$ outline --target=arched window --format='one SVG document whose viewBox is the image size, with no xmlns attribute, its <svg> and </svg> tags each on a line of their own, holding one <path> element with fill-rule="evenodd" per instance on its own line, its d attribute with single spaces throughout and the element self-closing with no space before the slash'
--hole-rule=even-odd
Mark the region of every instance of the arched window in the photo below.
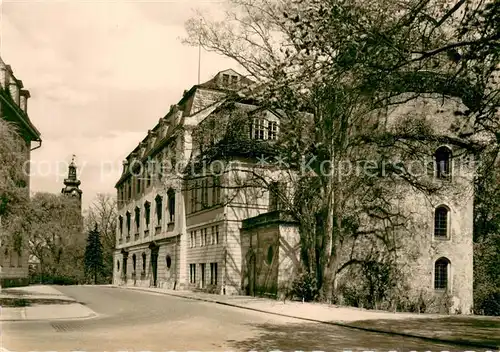
<svg viewBox="0 0 500 352">
<path fill-rule="evenodd" d="M 144 204 L 145 213 L 144 215 L 146 224 L 146 228 L 149 228 L 150 220 L 150 215 L 151 203 L 148 201 L 147 200 Z"/>
<path fill-rule="evenodd" d="M 135 217 L 136 227 L 136 231 L 139 232 L 140 228 L 140 209 L 141 208 L 137 207 L 135 209 Z"/>
<path fill-rule="evenodd" d="M 126 214 L 126 221 L 127 231 L 127 235 L 131 234 L 130 233 L 131 227 L 131 213 L 127 211 Z"/>
<path fill-rule="evenodd" d="M 120 270 L 120 262 L 118 259 L 116 263 L 117 269 L 118 273 Z"/>
<path fill-rule="evenodd" d="M 434 156 L 435 156 L 436 173 L 436 177 L 440 179 L 451 179 L 451 162 L 452 154 L 451 150 L 447 147 L 444 146 L 437 149 Z"/>
<path fill-rule="evenodd" d="M 143 251 L 142 256 L 142 271 L 145 272 L 146 270 L 146 255 Z"/>
<path fill-rule="evenodd" d="M 168 199 L 168 206 L 170 218 L 169 216 L 169 222 L 174 222 L 175 220 L 175 192 L 174 190 L 170 188 L 167 193 Z"/>
<path fill-rule="evenodd" d="M 435 262 L 434 269 L 434 288 L 437 290 L 444 290 L 448 289 L 448 279 L 449 275 L 450 261 L 446 258 L 442 257 Z"/>
<path fill-rule="evenodd" d="M 162 204 L 162 197 L 159 195 L 158 194 L 155 198 L 156 212 L 157 226 L 161 226 L 162 215 L 163 211 Z"/>
<path fill-rule="evenodd" d="M 136 256 L 134 253 L 132 257 L 133 263 L 133 270 L 135 273 L 136 269 Z"/>
<path fill-rule="evenodd" d="M 434 237 L 440 239 L 447 239 L 448 237 L 448 215 L 449 211 L 446 207 L 442 206 L 440 206 L 435 209 L 434 218 Z"/>
<path fill-rule="evenodd" d="M 122 236 L 123 232 L 123 218 L 120 214 L 119 219 L 119 228 L 120 236 Z"/>
<path fill-rule="evenodd" d="M 167 269 L 170 269 L 172 261 L 171 262 L 171 258 L 168 254 L 166 257 L 166 263 Z"/>
</svg>

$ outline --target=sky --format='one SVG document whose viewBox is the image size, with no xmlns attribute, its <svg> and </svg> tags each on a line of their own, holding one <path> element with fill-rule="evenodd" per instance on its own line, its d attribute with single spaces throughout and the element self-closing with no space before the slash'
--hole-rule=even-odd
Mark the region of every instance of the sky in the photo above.
<svg viewBox="0 0 500 352">
<path fill-rule="evenodd" d="M 1 1 L 0 31 L 0 55 L 5 63 L 11 65 L 15 75 L 32 94 L 28 102 L 28 115 L 42 135 L 42 147 L 32 152 L 31 191 L 60 193 L 71 157 L 75 153 L 83 197 L 83 209 L 87 208 L 99 193 L 116 194 L 114 186 L 122 171 L 122 161 L 168 111 L 170 106 L 180 101 L 183 91 L 198 82 L 198 49 L 182 44 L 181 38 L 185 36 L 184 22 L 194 15 L 194 10 L 215 11 L 224 7 L 222 1 L 181 0 L 171 1 L 146 1 L 21 0 Z M 230 68 L 239 69 L 235 63 L 214 53 L 201 52 L 201 82 L 206 81 L 223 69 Z"/>
</svg>

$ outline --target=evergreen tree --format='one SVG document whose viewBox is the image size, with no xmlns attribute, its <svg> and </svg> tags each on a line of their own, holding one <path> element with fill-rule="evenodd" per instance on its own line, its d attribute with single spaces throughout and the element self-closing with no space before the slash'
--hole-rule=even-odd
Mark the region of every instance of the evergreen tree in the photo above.
<svg viewBox="0 0 500 352">
<path fill-rule="evenodd" d="M 96 223 L 93 230 L 89 231 L 85 253 L 85 271 L 87 275 L 92 275 L 94 279 L 94 284 L 97 284 L 97 278 L 99 274 L 102 274 L 104 266 L 103 263 L 103 250 L 100 238 L 100 233 L 98 230 Z"/>
</svg>

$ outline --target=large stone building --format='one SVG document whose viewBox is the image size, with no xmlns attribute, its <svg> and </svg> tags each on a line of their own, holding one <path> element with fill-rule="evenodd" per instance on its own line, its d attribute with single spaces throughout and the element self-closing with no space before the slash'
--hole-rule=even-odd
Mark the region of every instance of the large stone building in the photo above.
<svg viewBox="0 0 500 352">
<path fill-rule="evenodd" d="M 31 97 L 29 91 L 24 88 L 22 81 L 16 78 L 10 65 L 5 64 L 0 57 L 0 114 L 1 118 L 12 123 L 17 127 L 17 131 L 19 135 L 19 145 L 20 149 L 24 150 L 23 157 L 25 161 L 29 162 L 31 157 L 31 152 L 41 146 L 41 142 L 40 133 L 32 123 L 28 115 L 28 99 Z M 2 286 L 8 286 L 26 284 L 28 283 L 28 248 L 27 243 L 24 243 L 19 251 L 10 249 L 3 245 L 1 252 L 1 280 Z M 28 167 L 24 167 L 23 173 L 25 178 L 23 184 L 24 191 L 29 195 L 30 176 Z M 9 236 L 13 234 L 6 234 Z"/>
<path fill-rule="evenodd" d="M 283 293 L 300 264 L 300 243 L 297 223 L 280 211 L 280 205 L 273 187 L 279 188 L 283 185 L 272 180 L 282 172 L 264 168 L 263 175 L 271 180 L 269 187 L 242 185 L 243 174 L 255 172 L 255 158 L 240 149 L 239 157 L 216 160 L 200 157 L 207 153 L 204 146 L 222 138 L 217 126 L 227 124 L 229 116 L 243 116 L 241 133 L 248 136 L 248 143 L 264 140 L 271 143 L 270 149 L 261 149 L 260 153 L 272 153 L 272 141 L 279 137 L 280 114 L 259 108 L 243 98 L 235 98 L 235 90 L 252 83 L 232 70 L 219 72 L 212 80 L 192 88 L 147 135 L 124 161 L 123 173 L 117 184 L 119 214 L 114 262 L 114 283 L 120 285 L 154 286 L 172 289 L 193 289 L 222 294 L 254 294 L 275 296 Z M 430 182 L 444 185 L 449 190 L 427 198 L 410 187 L 395 185 L 394 190 L 406 196 L 399 199 L 397 206 L 412 216 L 412 234 L 405 243 L 406 253 L 400 264 L 413 280 L 410 290 L 416 294 L 423 291 L 438 298 L 445 295 L 451 296 L 454 312 L 469 313 L 472 305 L 472 172 L 468 166 L 453 158 L 461 152 L 453 146 L 437 145 L 434 152 L 435 170 L 428 175 Z M 450 130 L 460 121 L 456 111 L 466 110 L 459 100 L 450 97 L 444 105 L 437 97 L 427 96 L 401 105 L 389 112 L 388 125 L 415 111 L 420 111 L 424 119 L 434 125 L 435 131 Z M 228 96 L 233 96 L 228 106 L 224 100 Z M 234 108 L 242 113 L 227 113 Z M 229 150 L 223 150 L 222 155 L 232 154 Z M 461 173 L 451 172 L 460 167 Z"/>
</svg>

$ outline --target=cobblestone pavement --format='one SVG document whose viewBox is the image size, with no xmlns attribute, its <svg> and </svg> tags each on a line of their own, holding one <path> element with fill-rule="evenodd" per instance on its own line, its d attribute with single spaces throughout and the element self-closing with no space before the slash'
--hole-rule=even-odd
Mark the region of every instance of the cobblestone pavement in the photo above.
<svg viewBox="0 0 500 352">
<path fill-rule="evenodd" d="M 340 327 L 308 322 L 204 302 L 191 300 L 154 293 L 107 287 L 73 286 L 57 288 L 64 293 L 85 304 L 100 316 L 86 320 L 31 322 L 2 322 L 2 346 L 9 351 L 23 352 L 34 351 L 239 351 L 348 351 L 481 351 L 485 350 L 428 342 L 416 339 L 359 331 Z"/>
</svg>

